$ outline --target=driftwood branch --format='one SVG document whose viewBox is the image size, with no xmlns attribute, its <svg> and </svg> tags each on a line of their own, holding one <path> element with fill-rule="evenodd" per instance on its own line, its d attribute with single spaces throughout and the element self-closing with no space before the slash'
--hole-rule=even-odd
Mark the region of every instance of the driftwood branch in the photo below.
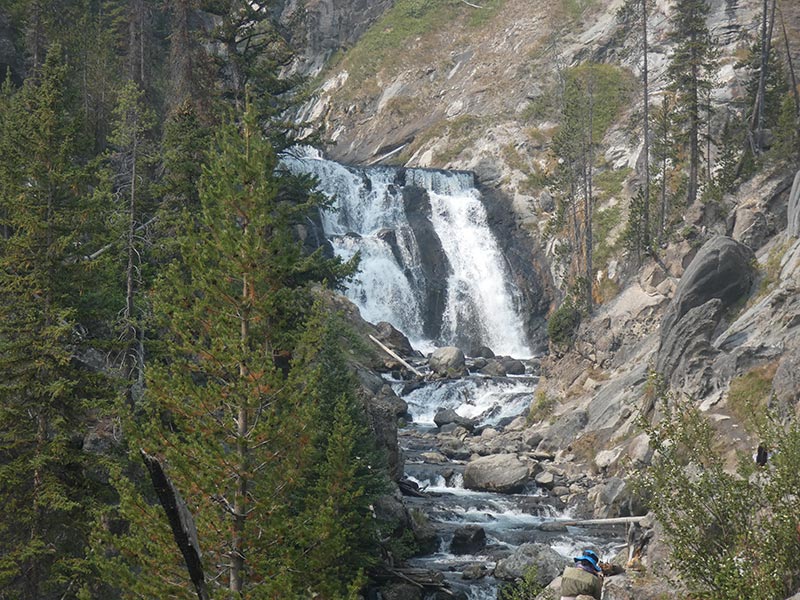
<svg viewBox="0 0 800 600">
<path fill-rule="evenodd" d="M 483 9 L 485 7 L 474 4 L 471 3 L 466 0 L 461 0 L 463 3 L 473 8 L 479 9 Z"/>
<path fill-rule="evenodd" d="M 412 372 L 417 376 L 422 377 L 422 373 L 421 373 L 398 355 L 373 336 L 370 333 L 369 338 L 374 342 L 382 349 L 393 358 L 397 360 L 406 368 Z"/>
<path fill-rule="evenodd" d="M 97 259 L 100 256 L 116 245 L 117 242 L 112 242 L 102 247 L 98 250 L 91 254 L 85 256 L 83 260 L 85 261 L 89 261 Z M 145 223 L 138 226 L 134 231 L 138 232 L 144 229 L 154 222 L 157 217 L 153 217 Z"/>
</svg>

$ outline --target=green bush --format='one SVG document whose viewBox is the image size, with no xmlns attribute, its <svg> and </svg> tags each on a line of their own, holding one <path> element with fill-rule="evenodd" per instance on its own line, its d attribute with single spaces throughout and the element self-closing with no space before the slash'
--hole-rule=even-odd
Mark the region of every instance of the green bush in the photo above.
<svg viewBox="0 0 800 600">
<path fill-rule="evenodd" d="M 663 527 L 670 554 L 669 561 L 674 573 L 685 584 L 693 598 L 723 600 L 781 600 L 797 590 L 800 578 L 797 499 L 800 494 L 800 426 L 794 422 L 787 428 L 765 418 L 759 432 L 761 439 L 773 452 L 766 467 L 758 468 L 749 453 L 740 455 L 734 473 L 726 468 L 726 457 L 718 453 L 719 439 L 710 421 L 689 402 L 663 403 L 662 416 L 657 425 L 645 427 L 655 451 L 653 463 L 638 481 L 639 491 L 649 498 L 650 507 Z"/>
<path fill-rule="evenodd" d="M 574 304 L 572 300 L 568 298 L 557 308 L 549 318 L 547 327 L 548 335 L 552 343 L 562 346 L 567 345 L 571 345 L 578 327 L 581 321 L 581 314 Z"/>
</svg>

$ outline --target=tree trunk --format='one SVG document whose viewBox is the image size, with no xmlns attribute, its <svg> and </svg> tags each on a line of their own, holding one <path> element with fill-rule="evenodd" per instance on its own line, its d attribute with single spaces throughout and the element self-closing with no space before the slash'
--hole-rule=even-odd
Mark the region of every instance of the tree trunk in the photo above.
<svg viewBox="0 0 800 600">
<path fill-rule="evenodd" d="M 768 8 L 768 0 L 763 0 L 762 18 L 761 27 L 761 56 L 759 78 L 759 82 L 753 116 L 752 120 L 751 131 L 754 135 L 754 147 L 756 154 L 760 154 L 763 149 L 761 145 L 763 136 L 757 134 L 764 128 L 764 102 L 766 81 L 768 69 L 768 56 L 769 52 L 767 38 Z"/>
<path fill-rule="evenodd" d="M 798 91 L 798 84 L 792 58 L 789 41 L 782 10 L 781 12 L 781 21 L 785 47 L 791 80 L 792 88 L 796 111 L 796 115 L 800 118 L 800 91 Z"/>
<path fill-rule="evenodd" d="M 650 136 L 649 127 L 649 99 L 648 46 L 648 27 L 647 20 L 648 16 L 647 5 L 648 0 L 641 0 L 642 4 L 642 25 L 643 47 L 643 68 L 642 72 L 643 90 L 643 108 L 644 140 L 643 139 L 644 184 L 643 188 L 644 198 L 643 243 L 648 249 L 650 245 L 650 175 L 649 166 L 650 162 L 649 155 Z"/>
<path fill-rule="evenodd" d="M 692 75 L 689 93 L 690 101 L 690 163 L 687 202 L 690 206 L 696 201 L 698 192 L 699 152 L 699 128 L 700 124 L 699 91 L 699 69 L 697 63 L 698 57 L 693 55 L 691 70 Z M 692 34 L 692 41 L 693 53 L 695 52 L 696 44 L 696 35 Z"/>
<path fill-rule="evenodd" d="M 592 173 L 594 156 L 593 139 L 593 112 L 594 108 L 593 103 L 594 99 L 593 94 L 593 78 L 590 77 L 588 85 L 588 96 L 589 106 L 588 139 L 587 176 L 587 186 L 585 196 L 585 210 L 586 220 L 585 227 L 586 243 L 585 241 L 586 265 L 586 295 L 587 311 L 591 314 L 593 306 L 592 290 L 593 272 L 593 171 Z"/>
<path fill-rule="evenodd" d="M 125 394 L 128 405 L 132 412 L 136 406 L 133 392 L 134 382 L 137 378 L 138 356 L 138 333 L 135 321 L 135 262 L 136 254 L 135 250 L 136 214 L 136 194 L 138 139 L 137 124 L 135 121 L 133 125 L 134 131 L 132 153 L 132 172 L 129 195 L 127 245 L 126 288 L 126 297 L 124 317 L 126 342 L 124 352 L 124 370 L 126 390 Z"/>
</svg>

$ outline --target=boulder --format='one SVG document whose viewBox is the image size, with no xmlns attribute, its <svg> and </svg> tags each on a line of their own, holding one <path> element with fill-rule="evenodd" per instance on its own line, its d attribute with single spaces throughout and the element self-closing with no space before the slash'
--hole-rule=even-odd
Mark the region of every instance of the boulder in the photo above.
<svg viewBox="0 0 800 600">
<path fill-rule="evenodd" d="M 462 579 L 471 581 L 481 579 L 488 575 L 488 569 L 483 564 L 475 563 L 477 564 L 472 564 L 465 567 L 462 572 Z"/>
<path fill-rule="evenodd" d="M 504 377 L 508 374 L 501 361 L 495 359 L 491 359 L 486 362 L 486 365 L 479 369 L 480 373 L 493 377 Z"/>
<path fill-rule="evenodd" d="M 736 240 L 754 250 L 761 248 L 771 234 L 770 222 L 764 211 L 752 206 L 746 206 L 738 209 L 736 213 L 735 223 L 733 231 L 731 235 Z"/>
<path fill-rule="evenodd" d="M 552 490 L 555 485 L 555 475 L 551 472 L 545 470 L 536 475 L 535 480 L 536 484 L 540 487 Z"/>
<path fill-rule="evenodd" d="M 466 375 L 465 357 L 462 351 L 456 347 L 437 348 L 432 354 L 429 361 L 430 369 L 437 374 L 446 377 L 460 377 Z"/>
<path fill-rule="evenodd" d="M 676 388 L 688 388 L 700 398 L 708 392 L 708 379 L 697 375 L 700 371 L 705 376 L 715 353 L 711 346 L 710 341 L 723 313 L 741 300 L 749 293 L 756 274 L 754 266 L 755 256 L 750 248 L 730 238 L 717 235 L 702 247 L 682 277 L 661 324 L 660 343 L 656 361 L 656 371 Z M 691 389 L 692 384 L 699 384 L 707 389 Z"/>
<path fill-rule="evenodd" d="M 522 578 L 530 567 L 536 566 L 537 582 L 544 587 L 561 574 L 563 569 L 572 562 L 545 544 L 529 543 L 519 546 L 512 555 L 499 561 L 495 569 L 495 577 L 502 580 L 511 581 Z"/>
<path fill-rule="evenodd" d="M 423 600 L 423 590 L 421 587 L 408 583 L 390 583 L 380 589 L 380 595 L 383 600 Z"/>
<path fill-rule="evenodd" d="M 454 424 L 470 431 L 474 430 L 475 423 L 472 419 L 458 415 L 454 409 L 443 409 L 438 411 L 434 418 L 434 423 L 440 428 L 445 425 Z"/>
<path fill-rule="evenodd" d="M 495 357 L 494 353 L 489 347 L 485 346 L 480 346 L 471 353 L 473 358 L 477 358 L 490 359 Z"/>
<path fill-rule="evenodd" d="M 388 322 L 382 321 L 376 324 L 377 333 L 376 338 L 393 351 L 402 356 L 410 357 L 416 354 L 407 337 Z"/>
<path fill-rule="evenodd" d="M 421 554 L 431 554 L 437 551 L 440 543 L 438 535 L 434 526 L 427 517 L 418 518 L 412 515 L 411 522 L 412 532 L 418 548 Z"/>
<path fill-rule="evenodd" d="M 499 360 L 507 374 L 512 375 L 525 375 L 525 364 L 520 360 L 509 357 L 501 357 Z"/>
<path fill-rule="evenodd" d="M 645 513 L 640 498 L 635 495 L 623 479 L 614 477 L 591 489 L 589 495 L 595 498 L 594 518 L 609 518 L 630 516 Z"/>
<path fill-rule="evenodd" d="M 467 525 L 456 530 L 453 537 L 450 547 L 450 552 L 457 555 L 470 554 L 475 554 L 481 551 L 486 545 L 486 534 L 482 527 L 475 525 Z"/>
<path fill-rule="evenodd" d="M 528 463 L 521 460 L 515 455 L 507 454 L 481 457 L 470 462 L 466 467 L 464 474 L 464 487 L 473 490 L 498 492 L 503 493 L 514 493 L 520 491 L 530 479 L 530 467 Z"/>
</svg>

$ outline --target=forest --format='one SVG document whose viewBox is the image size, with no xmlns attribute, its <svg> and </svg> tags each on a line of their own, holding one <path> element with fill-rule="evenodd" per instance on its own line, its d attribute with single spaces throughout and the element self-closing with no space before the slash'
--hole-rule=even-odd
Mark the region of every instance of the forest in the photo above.
<svg viewBox="0 0 800 600">
<path fill-rule="evenodd" d="M 376 448 L 341 348 L 349 333 L 324 302 L 325 291 L 339 288 L 357 267 L 305 246 L 295 231 L 326 200 L 312 192 L 312 180 L 284 173 L 277 160 L 295 125 L 281 121 L 287 107 L 298 101 L 296 81 L 277 77 L 291 52 L 263 5 L 228 1 L 16 0 L 3 3 L 0 15 L 19 59 L 4 67 L 0 107 L 0 441 L 0 598 L 348 598 L 364 584 L 364 573 L 378 555 L 371 504 L 386 485 L 385 459 Z M 181 519 L 169 521 L 159 494 L 166 491 Z"/>
</svg>

